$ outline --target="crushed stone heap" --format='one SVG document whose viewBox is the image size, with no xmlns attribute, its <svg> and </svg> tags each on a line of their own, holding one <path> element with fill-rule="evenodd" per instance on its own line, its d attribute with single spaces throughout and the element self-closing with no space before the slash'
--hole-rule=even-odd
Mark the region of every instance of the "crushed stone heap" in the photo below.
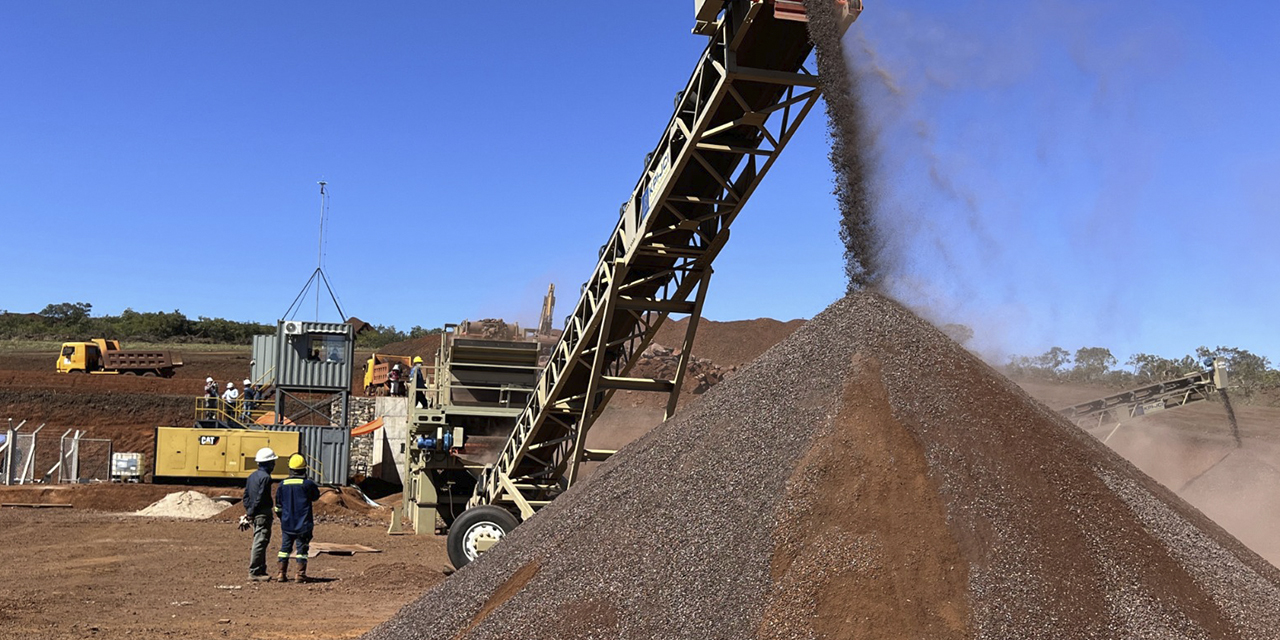
<svg viewBox="0 0 1280 640">
<path fill-rule="evenodd" d="M 858 293 L 838 302 L 671 420 L 634 443 L 483 556 L 364 637 L 372 639 L 785 638 L 1276 638 L 1280 628 L 1280 573 L 1170 492 L 899 305 L 874 293 Z"/>
</svg>

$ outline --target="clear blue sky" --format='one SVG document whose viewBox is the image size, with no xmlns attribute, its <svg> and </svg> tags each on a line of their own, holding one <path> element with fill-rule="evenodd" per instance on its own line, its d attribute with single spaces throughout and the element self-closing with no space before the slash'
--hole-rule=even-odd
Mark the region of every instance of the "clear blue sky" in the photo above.
<svg viewBox="0 0 1280 640">
<path fill-rule="evenodd" d="M 547 281 L 558 284 L 562 317 L 590 269 L 704 42 L 692 34 L 689 2 L 627 4 L 580 1 L 555 3 L 309 3 L 5 2 L 0 9 L 0 309 L 31 312 L 50 302 L 88 301 L 98 313 L 179 309 L 187 314 L 270 321 L 282 314 L 316 264 L 317 180 L 328 180 L 332 197 L 325 265 L 349 314 L 406 328 L 491 315 L 532 322 Z M 1280 194 L 1279 9 L 1271 3 L 972 2 L 868 1 L 866 13 L 845 41 L 864 76 L 869 111 L 879 133 L 881 212 L 895 249 L 892 289 L 936 319 L 972 324 L 987 352 L 1036 352 L 1054 344 L 1180 355 L 1201 344 L 1243 346 L 1280 360 L 1277 241 Z M 705 315 L 714 319 L 811 317 L 841 294 L 844 286 L 823 118 L 816 112 L 751 201 L 718 265 Z"/>
</svg>

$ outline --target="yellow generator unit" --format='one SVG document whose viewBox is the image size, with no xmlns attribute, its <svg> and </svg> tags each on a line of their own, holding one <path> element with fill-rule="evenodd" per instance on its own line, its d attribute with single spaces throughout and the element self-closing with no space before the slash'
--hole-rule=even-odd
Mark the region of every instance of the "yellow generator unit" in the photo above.
<svg viewBox="0 0 1280 640">
<path fill-rule="evenodd" d="M 255 456 L 258 450 L 270 446 L 280 459 L 273 472 L 274 479 L 288 477 L 287 459 L 300 451 L 298 432 L 168 427 L 156 427 L 153 482 L 177 481 L 195 479 L 206 480 L 247 478 L 257 467 Z"/>
</svg>

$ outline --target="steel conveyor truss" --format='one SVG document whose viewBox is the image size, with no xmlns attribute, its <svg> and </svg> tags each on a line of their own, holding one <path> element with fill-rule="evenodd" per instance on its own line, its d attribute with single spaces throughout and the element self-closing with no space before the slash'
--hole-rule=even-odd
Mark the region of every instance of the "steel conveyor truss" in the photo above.
<svg viewBox="0 0 1280 640">
<path fill-rule="evenodd" d="M 576 482 L 581 462 L 604 460 L 611 452 L 587 450 L 585 444 L 587 433 L 616 390 L 668 392 L 667 418 L 674 412 L 714 261 L 728 239 L 730 226 L 819 97 L 817 77 L 804 66 L 812 48 L 803 22 L 779 20 L 762 0 L 730 0 L 685 89 L 676 98 L 675 111 L 629 200 L 621 207 L 620 218 L 565 325 L 564 333 L 496 463 L 483 472 L 468 506 L 498 505 L 519 513 L 524 520 Z M 664 380 L 629 377 L 629 370 L 671 313 L 690 315 L 675 378 Z"/>
<path fill-rule="evenodd" d="M 1107 442 L 1124 421 L 1159 411 L 1177 408 L 1210 399 L 1220 390 L 1227 388 L 1227 375 L 1224 359 L 1216 358 L 1206 363 L 1207 369 L 1175 378 L 1128 390 L 1061 409 L 1059 413 L 1084 429 L 1115 425 L 1103 442 Z"/>
</svg>

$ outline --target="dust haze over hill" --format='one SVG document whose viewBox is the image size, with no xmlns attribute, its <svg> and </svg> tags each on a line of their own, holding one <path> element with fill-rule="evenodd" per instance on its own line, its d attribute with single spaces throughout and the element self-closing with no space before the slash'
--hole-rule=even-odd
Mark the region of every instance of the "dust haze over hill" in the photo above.
<svg viewBox="0 0 1280 640">
<path fill-rule="evenodd" d="M 1019 3 L 995 0 L 946 9 L 905 9 L 907 2 L 868 9 L 844 40 L 867 126 L 863 137 L 874 141 L 870 175 L 881 289 L 937 322 L 962 322 L 975 328 L 973 347 L 995 362 L 1012 352 L 1033 352 L 1058 342 L 1109 344 L 1125 353 L 1130 347 L 1153 350 L 1195 347 L 1143 344 L 1150 332 L 1178 331 L 1178 323 L 1194 322 L 1202 334 L 1217 327 L 1220 310 L 1197 304 L 1176 319 L 1169 317 L 1151 283 L 1189 277 L 1178 272 L 1211 241 L 1241 230 L 1226 222 L 1207 240 L 1196 229 L 1202 211 L 1163 192 L 1170 170 L 1162 163 L 1182 151 L 1169 141 L 1178 134 L 1152 116 L 1154 96 L 1176 88 L 1183 66 L 1199 44 L 1166 6 L 1144 1 L 1121 8 L 1102 2 Z M 1246 267 L 1222 263 L 1217 278 L 1248 273 Z M 1193 275 L 1194 284 L 1213 290 L 1213 277 Z M 1233 245 L 1259 243 L 1245 237 L 1231 240 Z"/>
</svg>

